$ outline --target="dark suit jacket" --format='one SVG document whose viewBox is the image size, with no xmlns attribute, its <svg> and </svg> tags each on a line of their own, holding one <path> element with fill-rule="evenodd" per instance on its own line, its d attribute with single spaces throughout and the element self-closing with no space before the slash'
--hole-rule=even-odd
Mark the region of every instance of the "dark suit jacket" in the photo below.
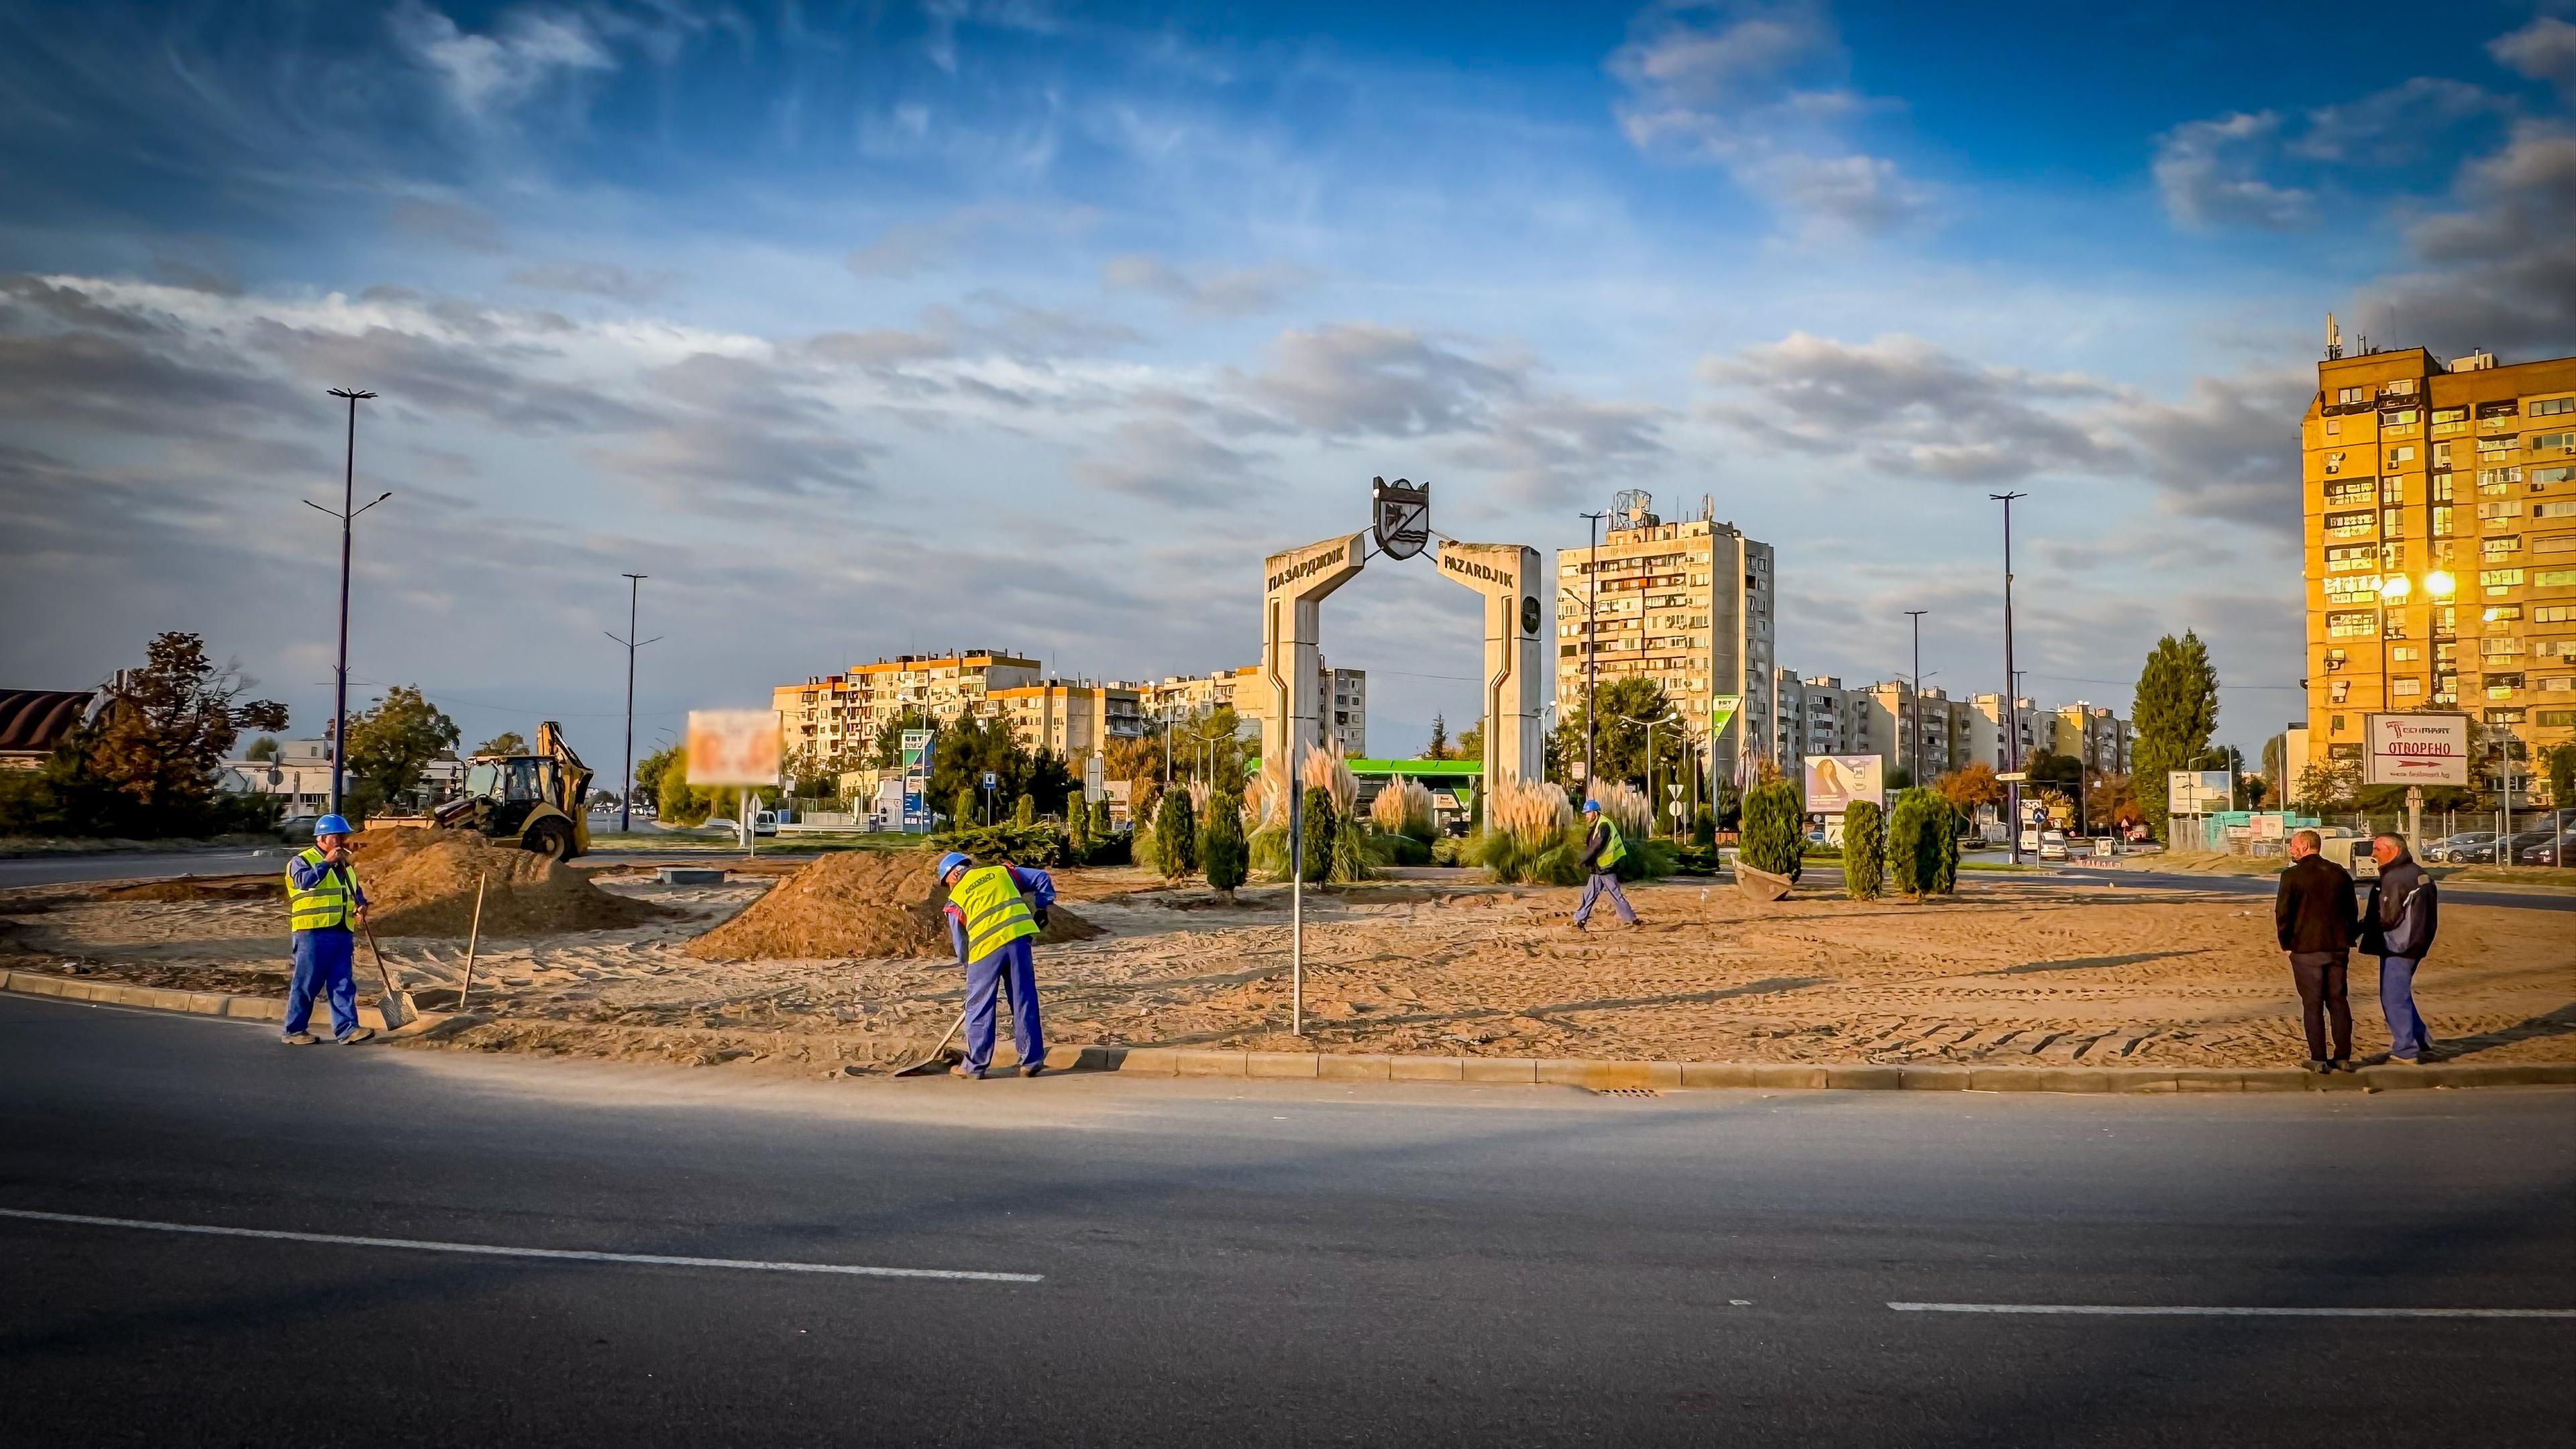
<svg viewBox="0 0 2576 1449">
<path fill-rule="evenodd" d="M 2291 864 L 2280 876 L 2276 905 L 2276 931 L 2281 949 L 2290 952 L 2347 952 L 2353 945 L 2359 916 L 2352 879 L 2347 871 L 2317 853 Z"/>
</svg>

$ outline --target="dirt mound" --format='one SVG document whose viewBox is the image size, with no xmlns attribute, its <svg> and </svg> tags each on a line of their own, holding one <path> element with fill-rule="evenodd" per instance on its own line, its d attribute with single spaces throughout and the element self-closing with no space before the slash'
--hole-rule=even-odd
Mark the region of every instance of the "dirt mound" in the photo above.
<svg viewBox="0 0 2576 1449">
<path fill-rule="evenodd" d="M 802 958 L 947 958 L 953 953 L 942 909 L 947 895 L 932 873 L 935 856 L 929 853 L 862 850 L 828 854 L 800 870 L 732 918 L 688 944 L 688 953 L 706 959 Z M 1060 904 L 1051 909 L 1049 927 L 1039 939 L 1046 944 L 1085 939 L 1104 933 Z"/>
<path fill-rule="evenodd" d="M 365 832 L 356 838 L 358 878 L 370 902 L 369 921 L 379 935 L 464 938 L 473 920 L 478 880 L 487 881 L 481 929 L 486 936 L 527 936 L 631 926 L 672 914 L 663 907 L 602 891 L 578 870 L 514 847 L 498 846 L 477 835 L 419 827 Z"/>
<path fill-rule="evenodd" d="M 180 901 L 281 899 L 284 895 L 283 872 L 276 875 L 252 875 L 174 879 L 106 886 L 97 890 L 96 899 L 120 901 Z"/>
</svg>

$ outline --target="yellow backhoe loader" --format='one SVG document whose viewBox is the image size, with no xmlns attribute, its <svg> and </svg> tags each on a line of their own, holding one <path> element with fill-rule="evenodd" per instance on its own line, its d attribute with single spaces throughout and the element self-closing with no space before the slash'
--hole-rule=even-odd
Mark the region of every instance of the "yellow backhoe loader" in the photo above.
<svg viewBox="0 0 2576 1449">
<path fill-rule="evenodd" d="M 474 831 L 497 843 L 513 844 L 550 859 L 566 860 L 588 853 L 591 843 L 584 805 L 593 774 L 564 741 L 559 724 L 549 721 L 539 724 L 534 749 L 526 754 L 475 756 L 467 766 L 462 795 L 435 808 L 427 817 L 379 817 L 368 820 L 368 829 L 415 826 Z"/>
</svg>

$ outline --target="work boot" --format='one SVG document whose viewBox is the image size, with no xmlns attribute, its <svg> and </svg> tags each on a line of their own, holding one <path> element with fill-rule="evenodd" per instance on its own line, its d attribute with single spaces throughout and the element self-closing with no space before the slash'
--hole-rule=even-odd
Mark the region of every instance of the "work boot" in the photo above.
<svg viewBox="0 0 2576 1449">
<path fill-rule="evenodd" d="M 2312 1074 L 2325 1074 L 2333 1070 L 2332 1064 L 2326 1060 L 2318 1059 L 2309 1059 L 2303 1063 L 2303 1069 Z"/>
<path fill-rule="evenodd" d="M 376 1035 L 373 1029 L 360 1026 L 354 1028 L 349 1032 L 336 1038 L 337 1043 L 343 1045 L 353 1045 L 370 1039 Z"/>
<path fill-rule="evenodd" d="M 983 1070 L 970 1067 L 961 1063 L 953 1066 L 948 1070 L 951 1075 L 970 1080 L 982 1080 L 986 1074 Z"/>
<path fill-rule="evenodd" d="M 1035 1078 L 1045 1073 L 1049 1070 L 1043 1061 L 1026 1062 L 1018 1068 L 1019 1075 L 1023 1078 Z"/>
<path fill-rule="evenodd" d="M 282 1044 L 301 1046 L 317 1044 L 318 1038 L 310 1032 L 306 1031 L 286 1035 L 281 1038 Z"/>
</svg>

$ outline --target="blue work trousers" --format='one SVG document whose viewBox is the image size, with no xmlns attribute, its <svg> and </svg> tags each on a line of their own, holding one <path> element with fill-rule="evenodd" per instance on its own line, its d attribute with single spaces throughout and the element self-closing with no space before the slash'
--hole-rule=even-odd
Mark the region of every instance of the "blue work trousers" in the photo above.
<svg viewBox="0 0 2576 1449">
<path fill-rule="evenodd" d="M 345 1037 L 358 1026 L 353 975 L 354 936 L 345 926 L 292 932 L 293 971 L 288 996 L 284 1035 L 292 1036 L 307 1030 L 316 995 L 326 996 L 335 1037 Z"/>
<path fill-rule="evenodd" d="M 2379 986 L 2380 1001 L 2392 1041 L 2391 1056 L 2416 1061 L 2430 1048 L 2429 1032 L 2413 999 L 2412 982 L 2420 959 L 2384 955 L 2380 961 Z"/>
<path fill-rule="evenodd" d="M 1031 937 L 1021 937 L 991 952 L 967 966 L 967 982 L 965 1067 L 978 1072 L 989 1069 L 996 1042 L 996 989 L 1006 992 L 1014 1026 L 1014 1039 L 1023 1065 L 1043 1062 L 1045 1051 L 1034 975 Z"/>
<path fill-rule="evenodd" d="M 1581 926 L 1586 923 L 1598 900 L 1606 895 L 1613 905 L 1620 919 L 1627 924 L 1636 925 L 1638 918 L 1620 887 L 1616 875 L 1609 871 L 1596 871 L 1589 874 L 1581 900 L 1573 917 L 1574 925 Z"/>
</svg>

